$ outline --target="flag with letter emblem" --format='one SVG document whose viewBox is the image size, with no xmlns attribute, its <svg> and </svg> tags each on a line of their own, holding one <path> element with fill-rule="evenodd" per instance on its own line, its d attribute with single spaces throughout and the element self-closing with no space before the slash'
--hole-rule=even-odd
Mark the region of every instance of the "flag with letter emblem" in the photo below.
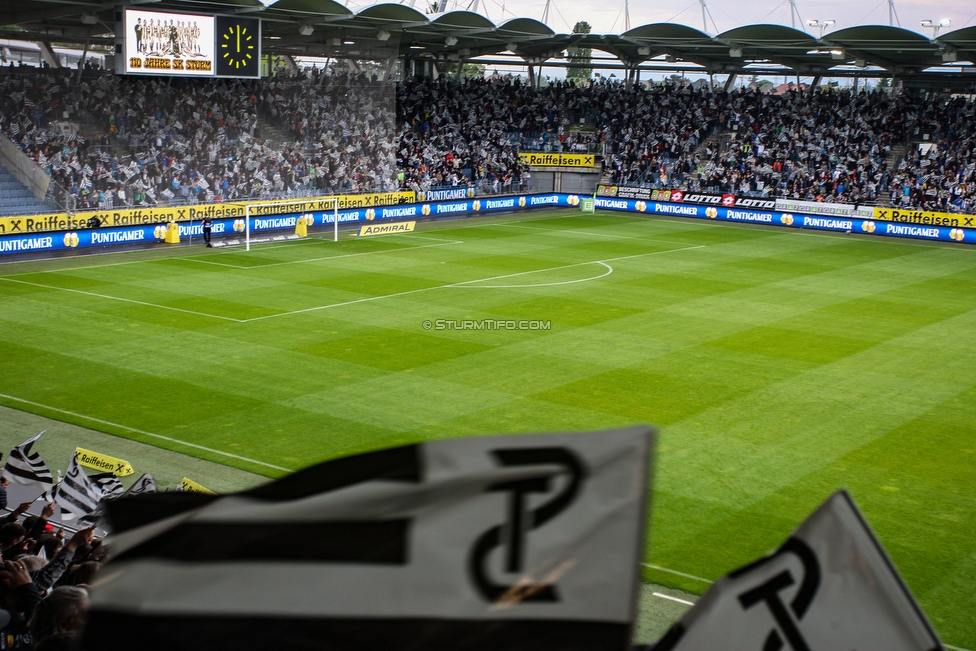
<svg viewBox="0 0 976 651">
<path fill-rule="evenodd" d="M 61 508 L 61 520 L 70 520 L 84 516 L 93 512 L 97 506 L 101 496 L 98 490 L 87 477 L 79 463 L 77 453 L 72 459 L 66 472 L 55 489 L 55 501 Z"/>
<path fill-rule="evenodd" d="M 112 558 L 94 595 L 82 649 L 116 649 L 119 639 L 145 651 L 255 648 L 348 650 L 398 648 L 463 651 L 558 649 L 565 651 L 629 650 L 644 526 L 652 429 L 636 427 L 596 433 L 464 438 L 423 443 L 328 461 L 243 493 L 225 496 L 183 492 L 126 497 L 102 504 L 110 531 Z"/>
<path fill-rule="evenodd" d="M 132 496 L 147 493 L 156 493 L 157 489 L 155 481 L 152 475 L 148 473 L 144 473 L 139 479 L 138 478 L 122 496 Z"/>
<path fill-rule="evenodd" d="M 36 484 L 46 494 L 51 490 L 53 483 L 53 477 L 50 471 L 38 453 L 32 451 L 32 447 L 44 434 L 45 430 L 11 450 L 8 460 L 4 467 L 3 475 L 17 483 L 30 486 Z"/>
<path fill-rule="evenodd" d="M 944 648 L 847 492 L 839 490 L 811 515 L 776 552 L 718 580 L 669 632 L 653 647 L 654 651 L 687 651 L 703 649 L 723 649 L 730 651 L 853 649 L 860 651 L 936 651 Z"/>
</svg>

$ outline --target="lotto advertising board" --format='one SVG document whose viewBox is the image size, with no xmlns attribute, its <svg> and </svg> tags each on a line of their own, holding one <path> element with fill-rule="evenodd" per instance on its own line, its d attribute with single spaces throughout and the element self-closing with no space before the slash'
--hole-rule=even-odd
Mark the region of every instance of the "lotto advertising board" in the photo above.
<svg viewBox="0 0 976 651">
<path fill-rule="evenodd" d="M 260 78 L 261 26 L 259 19 L 126 9 L 124 13 L 122 45 L 125 55 L 120 72 L 127 74 L 146 74 L 155 75 Z"/>
<path fill-rule="evenodd" d="M 784 227 L 881 235 L 886 236 L 976 244 L 976 229 L 933 226 L 920 226 L 909 224 L 880 221 L 855 217 L 835 217 L 819 215 L 805 215 L 786 212 L 732 208 L 698 205 L 689 205 L 617 198 L 597 197 L 595 206 L 600 209 L 659 215 L 759 224 Z"/>
</svg>

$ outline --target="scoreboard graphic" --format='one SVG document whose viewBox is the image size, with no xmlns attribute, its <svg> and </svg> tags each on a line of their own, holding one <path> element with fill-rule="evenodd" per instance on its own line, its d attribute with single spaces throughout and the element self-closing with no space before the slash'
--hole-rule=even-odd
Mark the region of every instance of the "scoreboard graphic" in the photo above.
<svg viewBox="0 0 976 651">
<path fill-rule="evenodd" d="M 259 19 L 149 11 L 126 8 L 121 26 L 121 39 L 117 38 L 117 52 L 125 52 L 117 71 L 121 74 L 260 78 L 261 24 Z"/>
</svg>

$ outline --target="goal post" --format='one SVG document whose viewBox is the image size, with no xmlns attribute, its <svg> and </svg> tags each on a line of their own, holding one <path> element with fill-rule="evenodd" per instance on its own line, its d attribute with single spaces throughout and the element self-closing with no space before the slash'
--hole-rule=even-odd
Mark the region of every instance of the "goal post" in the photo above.
<svg viewBox="0 0 976 651">
<path fill-rule="evenodd" d="M 245 204 L 245 223 L 244 227 L 245 245 L 245 250 L 250 251 L 252 239 L 251 221 L 254 210 L 258 205 L 266 205 L 276 209 L 270 214 L 281 214 L 277 210 L 291 206 L 299 206 L 304 208 L 315 202 L 319 202 L 326 205 L 331 204 L 333 213 L 334 231 L 334 242 L 338 241 L 339 231 L 338 226 L 339 222 L 338 209 L 339 197 L 335 196 L 318 199 L 307 199 L 276 201 L 270 203 L 264 202 L 257 204 L 249 202 Z M 304 218 L 306 213 L 324 212 L 329 209 L 326 207 L 320 210 L 298 210 L 299 218 Z"/>
</svg>

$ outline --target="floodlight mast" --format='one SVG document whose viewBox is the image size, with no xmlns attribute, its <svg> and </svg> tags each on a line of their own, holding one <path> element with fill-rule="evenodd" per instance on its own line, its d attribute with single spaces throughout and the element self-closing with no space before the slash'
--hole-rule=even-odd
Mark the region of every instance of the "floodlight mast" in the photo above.
<svg viewBox="0 0 976 651">
<path fill-rule="evenodd" d="M 706 33 L 708 32 L 706 17 L 711 20 L 712 24 L 715 34 L 719 34 L 719 31 L 712 16 L 710 11 L 707 6 L 706 0 L 698 0 L 701 7 L 702 13 L 703 28 L 702 31 Z"/>
<path fill-rule="evenodd" d="M 894 0 L 888 0 L 889 20 L 889 25 L 892 26 L 896 25 L 900 27 L 900 21 L 895 7 Z"/>
<path fill-rule="evenodd" d="M 801 17 L 795 0 L 790 0 L 791 20 L 791 24 L 794 29 L 796 29 L 796 24 L 798 20 L 802 27 L 803 21 Z"/>
</svg>

